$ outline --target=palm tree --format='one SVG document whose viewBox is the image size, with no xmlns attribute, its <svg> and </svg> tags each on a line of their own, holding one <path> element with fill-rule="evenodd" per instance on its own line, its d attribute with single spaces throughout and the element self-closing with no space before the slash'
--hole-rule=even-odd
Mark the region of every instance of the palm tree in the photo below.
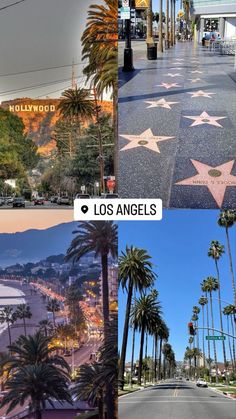
<svg viewBox="0 0 236 419">
<path fill-rule="evenodd" d="M 169 30 L 169 0 L 166 0 L 166 38 L 167 48 L 170 48 Z"/>
<path fill-rule="evenodd" d="M 191 350 L 191 345 L 192 345 L 194 341 L 194 337 L 192 336 L 190 336 L 189 339 L 190 348 Z"/>
<path fill-rule="evenodd" d="M 43 320 L 42 319 L 39 323 L 39 330 L 43 332 L 44 336 L 47 337 L 52 333 L 53 329 L 53 325 L 51 321 L 47 319 Z"/>
<path fill-rule="evenodd" d="M 207 331 L 208 335 L 210 335 L 209 322 L 209 313 L 208 304 L 207 291 L 208 287 L 207 287 L 205 282 L 203 280 L 203 283 L 201 285 L 201 289 L 204 293 L 205 291 L 205 297 L 207 302 L 206 307 L 206 313 L 207 327 Z M 209 371 L 211 368 L 211 355 L 210 340 L 208 340 L 208 359 Z M 210 377 L 211 379 L 211 375 L 210 373 Z"/>
<path fill-rule="evenodd" d="M 16 320 L 15 313 L 13 312 L 13 308 L 9 306 L 7 306 L 0 310 L 0 324 L 4 324 L 5 323 L 7 324 L 9 340 L 9 344 L 11 345 L 11 336 L 10 325 L 12 325 Z"/>
<path fill-rule="evenodd" d="M 117 161 L 118 153 L 117 130 L 117 115 L 118 85 L 117 64 L 118 56 L 118 15 L 117 0 L 104 0 L 105 4 L 101 5 L 94 4 L 89 7 L 87 25 L 81 39 L 83 48 L 82 51 L 82 60 L 86 60 L 88 62 L 83 71 L 87 77 L 87 81 L 90 81 L 92 87 L 101 98 L 104 91 L 112 90 L 113 108 L 113 122 L 115 145 L 114 149 L 115 153 L 114 160 L 116 179 L 117 177 Z"/>
<path fill-rule="evenodd" d="M 150 260 L 151 258 L 144 249 L 140 249 L 132 246 L 130 248 L 126 247 L 126 251 L 121 253 L 119 260 L 119 283 L 123 290 L 127 290 L 127 300 L 123 336 L 120 360 L 119 377 L 119 387 L 123 390 L 124 382 L 124 377 L 126 353 L 128 338 L 128 333 L 130 318 L 131 307 L 133 292 L 135 289 L 141 292 L 145 289 L 153 285 L 156 275 L 152 270 L 153 265 Z"/>
<path fill-rule="evenodd" d="M 159 0 L 160 7 L 159 16 L 159 51 L 162 52 L 163 52 L 163 0 Z"/>
<path fill-rule="evenodd" d="M 8 346 L 10 353 L 13 354 L 8 361 L 9 367 L 8 366 L 9 371 L 13 371 L 18 368 L 29 365 L 40 364 L 44 363 L 45 364 L 53 365 L 59 368 L 63 371 L 69 371 L 69 367 L 67 363 L 64 358 L 54 354 L 55 348 L 51 345 L 51 338 L 44 336 L 41 331 L 37 331 L 34 335 L 30 335 L 26 336 L 22 335 L 12 344 Z"/>
<path fill-rule="evenodd" d="M 232 279 L 232 287 L 234 298 L 234 304 L 236 307 L 236 289 L 234 273 L 233 266 L 231 249 L 229 235 L 229 228 L 233 226 L 236 221 L 236 210 L 223 210 L 225 211 L 221 211 L 221 212 L 218 219 L 218 225 L 225 228 L 227 241 L 228 251 L 230 264 L 230 268 Z"/>
<path fill-rule="evenodd" d="M 196 335 L 197 339 L 197 347 L 199 350 L 199 338 L 198 323 L 199 318 L 198 315 L 200 312 L 200 308 L 198 306 L 194 306 L 193 309 L 193 313 L 196 317 L 196 319 L 195 320 L 191 319 L 196 322 L 197 331 Z"/>
<path fill-rule="evenodd" d="M 96 257 L 100 256 L 102 268 L 102 293 L 103 305 L 104 331 L 105 339 L 109 334 L 109 294 L 108 271 L 108 259 L 109 253 L 114 258 L 116 258 L 118 253 L 117 234 L 117 225 L 112 221 L 93 221 L 89 222 L 81 222 L 78 229 L 72 233 L 77 235 L 72 241 L 67 251 L 67 254 L 65 260 L 73 260 L 73 262 L 79 262 L 80 258 L 89 253 L 94 252 Z"/>
<path fill-rule="evenodd" d="M 6 388 L 9 392 L 4 397 L 1 404 L 3 406 L 9 404 L 6 414 L 10 412 L 18 405 L 22 405 L 27 401 L 29 404 L 29 410 L 35 413 L 36 419 L 42 419 L 42 411 L 45 407 L 47 402 L 53 407 L 53 400 L 57 401 L 61 404 L 65 401 L 72 404 L 72 400 L 68 390 L 69 380 L 68 376 L 53 365 L 49 365 L 41 363 L 43 364 L 26 365 L 18 368 L 17 371 L 12 374 L 6 383 Z"/>
<path fill-rule="evenodd" d="M 54 299 L 50 299 L 47 305 L 47 307 L 46 307 L 49 312 L 52 312 L 53 318 L 53 323 L 55 329 L 56 326 L 55 317 L 55 313 L 59 311 L 60 311 L 60 304 L 57 299 L 53 298 Z"/>
<path fill-rule="evenodd" d="M 143 352 L 145 332 L 151 331 L 152 325 L 156 324 L 160 322 L 160 303 L 156 299 L 156 297 L 151 294 L 147 295 L 142 295 L 140 298 L 136 300 L 131 313 L 131 317 L 133 320 L 135 329 L 138 329 L 141 334 L 140 341 L 139 363 L 138 374 L 138 384 L 141 385 L 142 372 L 143 362 Z"/>
<path fill-rule="evenodd" d="M 201 305 L 202 309 L 202 328 L 203 326 L 202 335 L 202 339 L 203 355 L 203 359 L 204 369 L 205 367 L 205 329 L 204 331 L 205 325 L 205 312 L 204 307 L 208 302 L 207 298 L 203 296 L 202 295 L 198 302 Z"/>
<path fill-rule="evenodd" d="M 73 259 L 73 262 L 78 262 L 80 258 L 89 253 L 94 252 L 96 257 L 100 255 L 102 268 L 102 302 L 104 325 L 104 334 L 105 342 L 109 339 L 110 331 L 109 294 L 108 271 L 108 258 L 109 254 L 114 260 L 118 255 L 117 231 L 117 225 L 112 221 L 93 221 L 89 222 L 81 222 L 78 229 L 72 233 L 77 235 L 72 241 L 68 250 L 67 249 L 66 261 Z M 115 409 L 112 394 L 113 390 L 111 385 L 107 382 L 106 390 L 109 403 L 107 403 L 108 415 L 112 415 Z"/>
<path fill-rule="evenodd" d="M 204 280 L 202 284 L 201 284 L 204 289 L 209 293 L 210 297 L 211 318 L 212 320 L 212 333 L 214 337 L 214 320 L 213 313 L 212 296 L 212 292 L 216 291 L 217 290 L 219 285 L 217 279 L 213 277 L 207 277 L 206 280 Z M 214 356 L 215 365 L 216 373 L 216 382 L 218 382 L 218 366 L 217 357 L 215 340 L 213 340 Z"/>
<path fill-rule="evenodd" d="M 167 341 L 169 337 L 169 330 L 167 326 L 163 320 L 161 320 L 159 326 L 158 337 L 159 335 L 159 353 L 158 372 L 158 378 L 160 381 L 161 377 L 161 367 L 162 355 L 162 351 L 163 341 Z"/>
<path fill-rule="evenodd" d="M 218 262 L 220 258 L 224 253 L 224 246 L 219 243 L 218 241 L 214 240 L 211 243 L 208 253 L 208 256 L 212 258 L 214 260 L 216 269 L 218 285 L 218 295 L 220 322 L 220 327 L 222 336 L 223 334 L 223 321 L 222 314 L 221 295 L 220 276 Z M 224 361 L 225 370 L 227 370 L 227 363 L 225 346 L 225 342 L 226 341 L 222 340 L 223 355 Z"/>
<path fill-rule="evenodd" d="M 24 331 L 25 337 L 26 335 L 26 319 L 30 319 L 32 317 L 32 313 L 30 309 L 30 306 L 26 304 L 22 304 L 18 306 L 15 313 L 16 317 L 22 320 L 23 320 Z"/>
<path fill-rule="evenodd" d="M 229 315 L 230 317 L 232 313 L 231 310 L 231 305 L 229 305 L 225 307 L 224 306 L 223 313 L 227 318 L 227 330 L 228 334 L 230 334 L 229 319 Z M 231 338 L 228 336 L 229 351 L 231 360 L 231 365 L 232 363 L 233 372 L 235 369 L 235 352 L 234 355 L 234 359 L 233 356 L 231 344 Z"/>
<path fill-rule="evenodd" d="M 174 0 L 170 0 L 170 8 L 171 14 L 170 12 L 171 26 L 171 30 L 170 34 L 171 42 L 171 46 L 175 45 L 174 44 L 174 23 L 173 25 L 174 18 Z"/>
</svg>

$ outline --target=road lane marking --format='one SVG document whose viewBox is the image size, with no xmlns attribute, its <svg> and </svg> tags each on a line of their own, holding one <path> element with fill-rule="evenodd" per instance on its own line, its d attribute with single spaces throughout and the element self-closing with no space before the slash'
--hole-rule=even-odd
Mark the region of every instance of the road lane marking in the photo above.
<svg viewBox="0 0 236 419">
<path fill-rule="evenodd" d="M 186 405 L 186 402 L 185 400 L 181 400 L 177 399 L 179 400 L 143 400 L 142 403 L 185 403 Z M 235 400 L 229 399 L 227 400 L 229 401 L 201 401 L 201 403 L 208 404 L 210 403 L 219 404 L 235 403 Z M 125 401 L 121 400 L 123 401 L 119 401 L 119 404 L 135 404 L 138 402 L 136 401 Z M 189 400 L 187 403 L 199 403 L 199 400 Z"/>
</svg>

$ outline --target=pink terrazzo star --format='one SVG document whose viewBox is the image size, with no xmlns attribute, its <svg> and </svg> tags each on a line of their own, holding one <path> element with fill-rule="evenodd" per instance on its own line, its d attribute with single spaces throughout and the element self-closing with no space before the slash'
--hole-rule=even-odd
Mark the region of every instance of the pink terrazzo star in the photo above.
<svg viewBox="0 0 236 419">
<path fill-rule="evenodd" d="M 163 87 L 167 89 L 170 89 L 174 87 L 181 87 L 179 84 L 175 83 L 168 83 L 162 82 L 162 84 L 156 86 L 158 86 Z"/>
<path fill-rule="evenodd" d="M 200 162 L 196 160 L 191 160 L 191 161 L 198 173 L 194 176 L 175 183 L 176 185 L 197 186 L 206 186 L 216 202 L 219 207 L 221 207 L 224 199 L 225 193 L 227 187 L 236 187 L 236 176 L 230 174 L 232 170 L 235 160 L 232 160 L 218 166 L 211 166 Z"/>
<path fill-rule="evenodd" d="M 206 124 L 214 126 L 223 128 L 224 127 L 217 122 L 217 121 L 223 119 L 227 118 L 226 117 L 220 116 L 210 116 L 207 112 L 203 111 L 201 115 L 197 116 L 184 116 L 184 118 L 186 118 L 190 119 L 194 121 L 190 126 L 191 127 Z"/>
<path fill-rule="evenodd" d="M 120 134 L 121 137 L 126 139 L 130 141 L 130 143 L 123 147 L 120 151 L 124 151 L 135 148 L 140 147 L 144 147 L 149 149 L 155 152 L 160 153 L 160 150 L 157 143 L 160 142 L 175 138 L 176 137 L 160 136 L 154 136 L 152 130 L 149 128 L 139 135 L 134 135 Z"/>
</svg>

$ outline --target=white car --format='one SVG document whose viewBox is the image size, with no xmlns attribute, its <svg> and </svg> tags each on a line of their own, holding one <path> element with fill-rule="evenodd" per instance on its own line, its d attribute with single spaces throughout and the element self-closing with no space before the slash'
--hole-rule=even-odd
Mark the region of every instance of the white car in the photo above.
<svg viewBox="0 0 236 419">
<path fill-rule="evenodd" d="M 196 386 L 201 387 L 208 387 L 208 385 L 206 381 L 202 379 L 198 379 L 196 383 Z"/>
</svg>

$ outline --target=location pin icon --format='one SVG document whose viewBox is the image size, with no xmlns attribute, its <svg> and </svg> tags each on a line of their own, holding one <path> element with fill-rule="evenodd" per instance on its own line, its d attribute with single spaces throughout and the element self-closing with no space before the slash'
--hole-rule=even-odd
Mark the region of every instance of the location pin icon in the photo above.
<svg viewBox="0 0 236 419">
<path fill-rule="evenodd" d="M 86 214 L 89 208 L 87 207 L 89 206 L 84 205 L 81 207 L 81 211 L 85 214 Z"/>
</svg>

